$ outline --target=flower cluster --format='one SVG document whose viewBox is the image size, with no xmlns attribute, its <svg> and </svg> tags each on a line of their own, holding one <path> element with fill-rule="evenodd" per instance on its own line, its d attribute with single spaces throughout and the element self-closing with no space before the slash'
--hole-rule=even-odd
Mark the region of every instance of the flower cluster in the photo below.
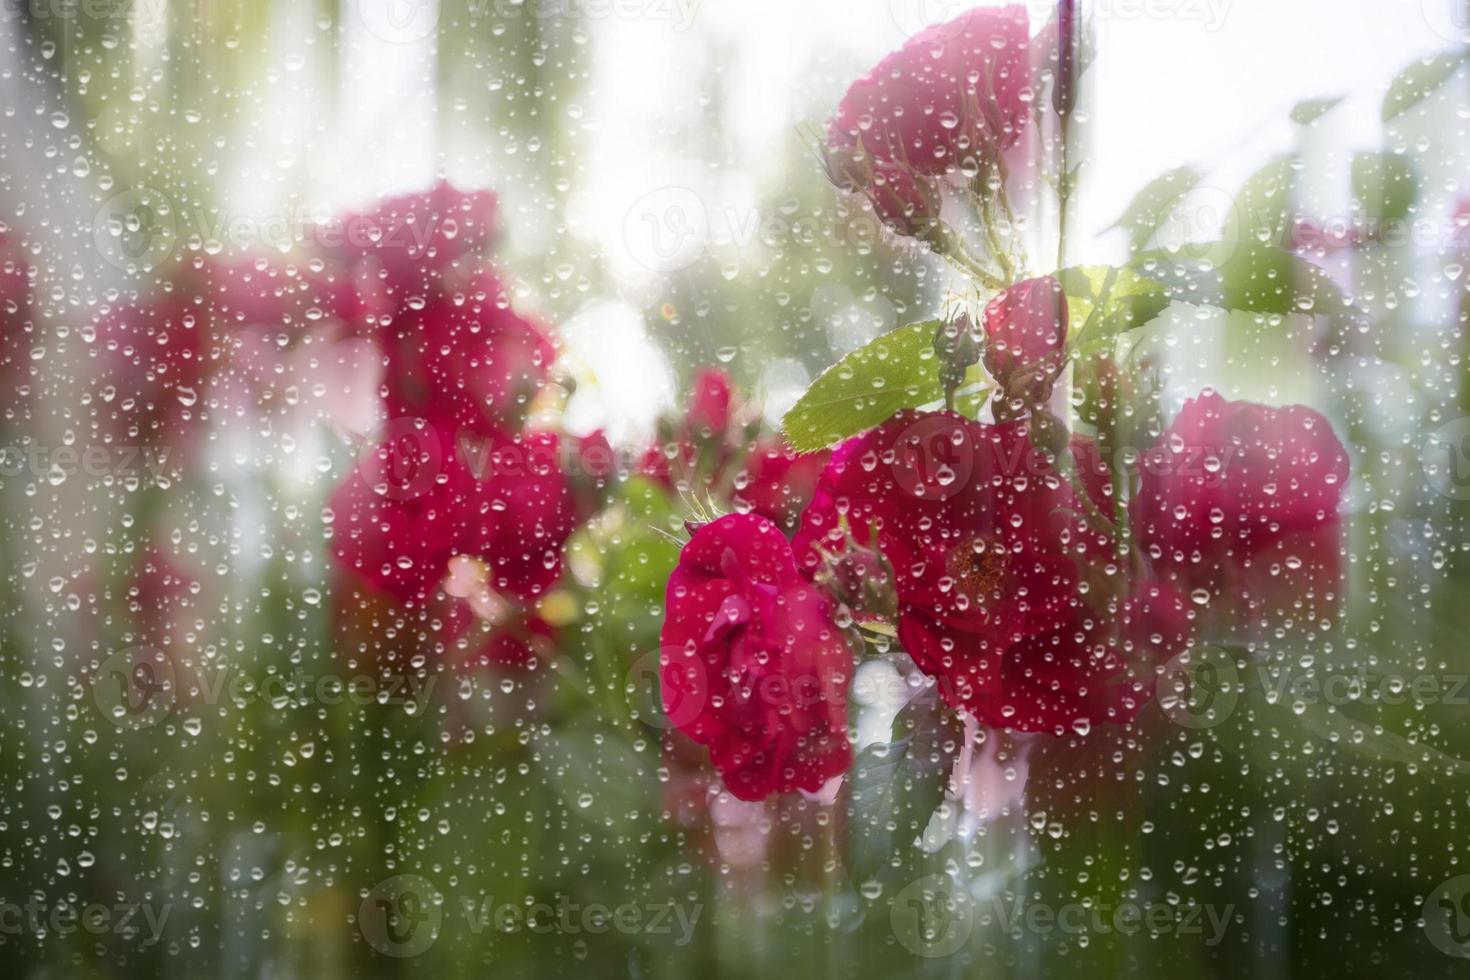
<svg viewBox="0 0 1470 980">
<path fill-rule="evenodd" d="M 161 289 L 103 306 L 85 339 L 98 381 L 90 396 L 106 441 L 182 448 L 191 458 L 223 429 L 242 424 L 241 442 L 256 430 L 297 425 L 303 401 L 357 445 L 356 458 L 328 500 L 329 550 L 337 566 L 371 596 L 444 619 L 451 640 L 467 638 L 477 621 L 489 618 L 496 630 L 465 655 L 466 664 L 529 662 L 534 641 L 548 632 L 535 607 L 561 577 L 564 543 L 596 504 L 594 467 L 569 467 L 563 454 L 605 449 L 596 472 L 609 471 L 612 451 L 598 434 L 578 440 L 554 429 L 554 413 L 537 413 L 537 399 L 549 391 L 556 348 L 546 326 L 518 312 L 488 255 L 493 245 L 497 200 L 489 192 L 463 192 L 442 181 L 428 190 L 381 202 L 348 222 L 354 234 L 292 252 L 192 257 L 160 279 Z"/>
<path fill-rule="evenodd" d="M 353 286 L 345 301 L 353 336 L 370 343 L 379 369 L 377 428 L 360 452 L 358 464 L 331 496 L 333 557 L 368 585 L 410 608 L 448 600 L 447 632 L 469 646 L 461 667 L 526 666 L 548 645 L 552 632 L 537 604 L 561 578 L 564 544 L 586 512 L 562 451 L 581 451 L 583 442 L 532 422 L 534 404 L 549 383 L 556 350 L 545 327 L 515 311 L 503 282 L 485 256 L 494 235 L 496 200 L 490 193 L 462 193 L 442 182 L 426 193 L 392 199 L 350 223 L 381 232 L 358 239 L 326 257 L 338 280 Z"/>
<path fill-rule="evenodd" d="M 932 357 L 948 408 L 906 408 L 816 457 L 815 465 L 780 450 L 747 457 L 746 483 L 733 499 L 742 513 L 691 526 L 692 535 L 668 584 L 660 660 L 665 712 L 673 725 L 706 747 L 731 794 L 748 801 L 794 790 L 817 792 L 847 768 L 847 689 L 861 656 L 891 656 L 890 635 L 949 707 L 990 728 L 1077 738 L 1098 725 L 1131 723 L 1150 700 L 1163 664 L 1195 643 L 1238 631 L 1327 618 L 1341 595 L 1339 506 L 1348 481 L 1348 457 L 1327 419 L 1312 409 L 1231 401 L 1208 389 L 1184 404 L 1167 427 L 1151 428 L 1142 453 L 1118 453 L 1119 418 L 1158 418 L 1160 396 L 1104 354 L 1078 354 L 1063 275 L 1016 276 L 1017 253 L 992 235 L 993 268 L 962 264 L 990 295 L 981 309 L 953 314 L 935 331 Z M 852 85 L 827 128 L 827 170 L 838 187 L 863 194 L 896 231 L 946 251 L 959 239 L 940 224 L 940 196 L 960 187 L 979 200 L 982 223 L 998 216 L 986 194 L 1003 194 L 1002 155 L 1023 138 L 1042 64 L 1021 7 L 976 10 L 920 34 Z M 701 376 L 683 429 L 649 458 L 646 469 L 667 481 L 676 470 L 715 485 L 739 453 L 729 385 L 718 374 Z M 816 472 L 810 490 L 770 500 L 754 475 L 804 473 Z M 979 375 L 990 396 L 979 411 L 959 412 L 955 391 Z"/>
</svg>

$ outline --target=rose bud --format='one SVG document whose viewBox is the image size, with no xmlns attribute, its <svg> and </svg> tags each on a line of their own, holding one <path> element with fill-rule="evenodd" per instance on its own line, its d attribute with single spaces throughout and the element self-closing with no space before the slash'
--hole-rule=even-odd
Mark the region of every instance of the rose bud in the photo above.
<svg viewBox="0 0 1470 980">
<path fill-rule="evenodd" d="M 985 367 L 1007 397 L 1034 406 L 1046 401 L 1065 360 L 1065 348 L 1068 330 L 1068 307 L 1061 285 L 1054 277 L 1045 276 L 1014 284 L 990 302 L 984 312 L 984 328 L 986 336 Z"/>
</svg>

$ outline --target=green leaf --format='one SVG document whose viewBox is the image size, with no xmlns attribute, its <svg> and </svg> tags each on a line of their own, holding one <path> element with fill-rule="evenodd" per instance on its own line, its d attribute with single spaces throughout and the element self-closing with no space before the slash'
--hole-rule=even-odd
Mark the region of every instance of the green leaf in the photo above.
<svg viewBox="0 0 1470 980">
<path fill-rule="evenodd" d="M 1420 190 L 1420 180 L 1412 164 L 1404 157 L 1386 153 L 1361 153 L 1354 157 L 1351 169 L 1354 200 L 1360 203 L 1366 214 L 1369 224 L 1376 226 L 1389 222 L 1399 222 L 1407 216 L 1418 198 Z"/>
<path fill-rule="evenodd" d="M 1127 331 L 1143 326 L 1161 314 L 1171 301 L 1167 289 L 1158 281 L 1127 267 L 1079 266 L 1060 270 L 1056 275 L 1067 297 L 1069 314 L 1072 325 L 1070 343 L 1075 356 L 1081 357 L 1107 349 L 1110 340 Z"/>
<path fill-rule="evenodd" d="M 1305 705 L 1300 717 L 1305 729 L 1310 733 L 1348 751 L 1374 761 L 1395 763 L 1429 770 L 1440 775 L 1470 775 L 1470 763 L 1422 743 L 1412 742 L 1377 725 L 1370 725 L 1348 716 L 1332 705 L 1313 703 Z"/>
<path fill-rule="evenodd" d="M 941 704 L 932 687 L 916 697 L 899 712 L 894 725 L 894 740 L 888 744 L 871 746 L 859 753 L 848 779 L 850 815 L 849 826 L 849 870 L 856 883 L 878 878 L 891 867 L 894 856 L 912 848 L 943 798 L 946 781 L 963 740 L 963 728 L 957 717 Z"/>
<path fill-rule="evenodd" d="M 1390 85 L 1382 106 L 1382 118 L 1385 122 L 1396 118 L 1418 104 L 1439 88 L 1460 69 L 1470 55 L 1470 48 L 1460 48 L 1444 52 L 1437 56 L 1415 62 L 1396 76 Z"/>
<path fill-rule="evenodd" d="M 1290 118 L 1299 125 L 1308 126 L 1340 104 L 1345 99 L 1343 95 L 1334 97 L 1300 100 L 1290 111 Z"/>
<path fill-rule="evenodd" d="M 1339 288 L 1322 269 L 1300 257 L 1270 246 L 1239 242 L 1218 242 L 1192 249 L 1190 257 L 1160 250 L 1139 255 L 1128 265 L 1145 276 L 1163 284 L 1171 301 L 1267 314 L 1314 313 L 1339 317 L 1350 309 Z"/>
<path fill-rule="evenodd" d="M 1131 250 L 1137 251 L 1145 246 L 1183 196 L 1198 183 L 1202 174 L 1189 167 L 1179 167 L 1155 178 L 1141 190 L 1110 228 L 1126 228 L 1130 235 Z"/>
<path fill-rule="evenodd" d="M 798 452 L 813 452 L 883 423 L 899 409 L 919 406 L 944 398 L 933 343 L 941 321 L 929 320 L 906 326 L 882 336 L 852 352 L 820 375 L 783 419 L 783 429 L 790 446 Z"/>
<path fill-rule="evenodd" d="M 1256 246 L 1285 244 L 1290 222 L 1289 214 L 1293 205 L 1292 194 L 1299 172 L 1299 158 L 1289 154 L 1272 160 L 1248 177 L 1235 197 L 1222 232 L 1221 240 Z"/>
<path fill-rule="evenodd" d="M 1295 729 L 1369 761 L 1409 766 L 1443 776 L 1470 775 L 1470 763 L 1426 744 L 1408 739 L 1385 729 L 1381 724 L 1365 722 L 1352 717 L 1335 705 L 1315 701 L 1295 703 L 1293 698 L 1273 696 L 1270 686 L 1283 683 L 1279 678 L 1256 671 L 1254 679 L 1240 687 L 1244 695 L 1242 706 L 1234 712 L 1254 725 L 1268 723 L 1289 732 Z"/>
<path fill-rule="evenodd" d="M 968 384 L 956 392 L 955 405 L 955 411 L 968 418 L 976 418 L 989 399 L 992 393 L 990 389 L 982 385 Z"/>
<path fill-rule="evenodd" d="M 633 750 L 618 732 L 589 726 L 585 728 L 550 733 L 538 740 L 538 759 L 548 785 L 558 794 L 567 811 L 601 827 L 631 832 L 651 816 L 658 813 L 659 803 L 655 789 L 659 785 L 656 777 L 657 755 L 650 761 Z"/>
</svg>

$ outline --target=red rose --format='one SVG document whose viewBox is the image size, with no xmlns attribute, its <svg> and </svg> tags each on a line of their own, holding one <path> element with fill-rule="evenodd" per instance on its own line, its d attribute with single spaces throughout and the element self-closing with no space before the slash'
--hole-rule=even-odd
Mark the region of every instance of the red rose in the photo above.
<svg viewBox="0 0 1470 980">
<path fill-rule="evenodd" d="M 1303 405 L 1279 408 L 1225 399 L 1210 390 L 1187 403 L 1153 448 L 1141 458 L 1140 486 L 1132 504 L 1134 531 L 1157 570 L 1191 591 L 1202 591 L 1208 599 L 1242 596 L 1253 609 L 1280 601 L 1281 595 L 1296 595 L 1320 605 L 1311 615 L 1327 610 L 1340 587 L 1340 502 L 1349 478 L 1349 457 L 1326 418 Z"/>
<path fill-rule="evenodd" d="M 938 218 L 941 206 L 939 193 L 933 182 L 913 175 L 899 167 L 880 163 L 872 166 L 872 177 L 865 190 L 875 213 L 882 222 L 897 233 L 912 236 L 922 235 Z"/>
<path fill-rule="evenodd" d="M 422 418 L 450 434 L 465 429 L 482 436 L 519 429 L 535 395 L 546 383 L 556 351 L 543 328 L 513 310 L 505 289 L 483 256 L 493 238 L 497 199 L 491 192 L 462 192 L 442 181 L 429 191 L 388 200 L 369 213 L 350 215 L 315 231 L 331 272 L 313 277 L 310 292 L 329 293 L 327 315 L 352 316 L 384 352 L 383 394 L 388 418 Z M 335 295 L 346 286 L 354 292 L 349 298 Z M 334 288 L 329 291 L 318 280 L 325 278 Z"/>
<path fill-rule="evenodd" d="M 952 707 L 972 709 L 983 698 L 1006 697 L 1004 660 L 1014 645 L 1064 629 L 1080 612 L 1084 572 L 1111 557 L 1105 543 L 1080 525 L 1074 492 L 1033 446 L 1023 424 L 984 425 L 954 414 L 904 411 L 876 429 L 843 444 L 834 452 L 796 537 L 796 549 L 810 571 L 820 566 L 820 551 L 842 552 L 848 533 L 860 546 L 874 540 L 896 578 L 899 641 L 923 671 L 941 680 L 941 691 Z"/>
<path fill-rule="evenodd" d="M 987 305 L 983 317 L 986 342 L 983 358 L 986 369 L 1007 396 L 1034 406 L 1046 400 L 1062 367 L 1068 330 L 1068 307 L 1061 285 L 1054 277 L 1046 276 L 1015 283 Z"/>
<path fill-rule="evenodd" d="M 13 403 L 16 388 L 26 384 L 30 355 L 30 338 L 34 328 L 30 314 L 31 300 L 30 296 L 34 270 L 19 245 L 0 231 L 0 382 L 6 391 L 0 397 L 0 406 L 7 406 Z"/>
<path fill-rule="evenodd" d="M 350 268 L 339 262 L 328 262 L 316 256 L 264 254 L 231 261 L 210 260 L 204 267 L 204 278 L 211 310 L 228 329 L 261 328 L 295 339 L 323 320 L 337 320 L 356 324 L 371 313 L 382 312 L 370 308 Z"/>
<path fill-rule="evenodd" d="M 515 313 L 497 278 L 487 270 L 475 276 L 471 290 L 453 295 L 431 292 L 419 309 L 412 304 L 398 308 L 390 319 L 381 320 L 376 338 L 385 355 L 384 396 L 388 418 L 421 417 L 450 434 L 463 429 L 486 437 L 497 430 L 517 431 L 536 393 L 546 383 L 556 350 L 540 327 Z"/>
<path fill-rule="evenodd" d="M 431 596 L 445 576 L 451 558 L 466 554 L 489 565 L 489 587 L 520 599 L 537 597 L 559 578 L 563 546 L 573 527 L 574 508 L 568 483 L 559 466 L 557 437 L 542 432 L 514 438 L 502 436 L 464 450 L 430 428 L 389 432 L 394 437 L 364 452 L 357 468 L 335 492 L 330 503 L 336 520 L 331 549 L 338 562 L 404 602 L 421 602 Z"/>
<path fill-rule="evenodd" d="M 1132 598 L 1099 611 L 1079 602 L 1064 626 L 1025 638 L 1007 649 L 1002 660 L 1002 678 L 999 693 L 976 692 L 964 705 L 984 724 L 1018 731 L 1062 734 L 1069 730 L 1085 733 L 1091 725 L 1128 723 L 1153 695 L 1156 678 L 1153 668 L 1186 649 L 1193 631 L 1187 601 L 1169 586 L 1155 583 L 1142 587 Z"/>
<path fill-rule="evenodd" d="M 724 476 L 738 445 L 731 427 L 737 416 L 738 406 L 728 374 L 720 368 L 704 367 L 696 373 L 684 418 L 667 441 L 648 447 L 640 463 L 639 472 L 671 490 L 687 491 L 694 488 L 696 475 L 704 486 L 714 485 Z"/>
<path fill-rule="evenodd" d="M 534 598 L 551 588 L 560 576 L 564 544 L 576 525 L 575 505 L 569 483 L 562 468 L 560 438 L 549 432 L 532 432 L 513 438 L 499 437 L 489 443 L 489 469 L 479 474 L 481 508 L 488 510 L 476 536 L 462 552 L 484 560 L 489 565 L 489 584 L 495 590 L 524 600 Z"/>
<path fill-rule="evenodd" d="M 696 439 L 723 438 L 731 421 L 733 397 L 731 381 L 727 373 L 718 368 L 702 368 L 695 376 L 690 397 L 687 419 L 689 434 Z"/>
<path fill-rule="evenodd" d="M 842 634 L 832 621 L 829 601 L 800 574 L 788 541 L 772 522 L 750 515 L 729 515 L 702 527 L 684 549 L 666 590 L 666 616 L 662 632 L 661 685 L 664 708 L 674 726 L 710 749 L 712 762 L 733 795 L 747 801 L 801 789 L 814 792 L 849 767 L 852 755 L 846 727 L 847 692 L 853 668 L 852 655 Z"/>
<path fill-rule="evenodd" d="M 497 213 L 497 197 L 490 191 L 464 192 L 441 180 L 428 191 L 403 195 L 379 203 L 373 211 L 350 215 L 317 229 L 318 244 L 331 253 L 361 263 L 365 281 L 373 288 L 387 293 L 393 306 L 401 307 L 411 299 L 435 288 L 445 273 L 459 267 L 473 269 L 493 240 Z"/>
<path fill-rule="evenodd" d="M 987 158 L 1011 146 L 1019 139 L 1029 112 L 1028 90 L 1031 84 L 1028 17 L 1024 6 L 973 9 L 950 22 L 930 27 L 893 52 L 849 88 L 829 125 L 829 143 L 838 147 L 860 140 L 876 162 L 923 175 L 941 175 L 957 168 L 968 158 Z"/>
<path fill-rule="evenodd" d="M 207 318 L 190 299 L 173 293 L 144 304 L 124 305 L 107 311 L 97 322 L 90 352 L 97 362 L 89 371 L 100 388 L 95 409 L 115 439 L 174 446 L 183 442 L 198 422 L 201 392 L 205 377 L 204 353 Z"/>
<path fill-rule="evenodd" d="M 540 663 L 545 664 L 556 651 L 556 638 L 553 628 L 541 617 L 533 614 L 516 616 L 511 621 L 496 625 L 484 639 L 469 652 L 461 666 L 464 671 L 487 670 L 527 670 Z"/>
<path fill-rule="evenodd" d="M 899 235 L 920 236 L 938 219 L 941 206 L 940 193 L 934 180 L 893 164 L 874 160 L 867 148 L 845 133 L 832 132 L 823 154 L 828 179 L 841 190 L 864 195 L 870 203 L 876 216 L 888 227 Z"/>
<path fill-rule="evenodd" d="M 735 480 L 734 502 L 738 508 L 773 521 L 788 531 L 796 530 L 801 514 L 814 494 L 818 478 L 831 455 L 827 451 L 802 455 L 792 452 L 780 438 L 758 441 L 746 459 L 742 470 Z"/>
<path fill-rule="evenodd" d="M 602 429 L 598 429 L 583 437 L 571 437 L 574 467 L 569 474 L 580 522 L 585 522 L 602 509 L 606 501 L 606 491 L 618 474 L 621 462 L 618 452 L 614 449 Z"/>
</svg>

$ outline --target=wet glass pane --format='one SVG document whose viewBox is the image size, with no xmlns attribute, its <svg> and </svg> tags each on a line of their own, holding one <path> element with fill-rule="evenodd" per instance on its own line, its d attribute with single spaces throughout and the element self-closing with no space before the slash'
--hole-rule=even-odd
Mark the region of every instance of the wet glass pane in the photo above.
<svg viewBox="0 0 1470 980">
<path fill-rule="evenodd" d="M 21 977 L 663 977 L 1458 976 L 1470 957 L 1470 869 L 1461 855 L 1470 789 L 1469 535 L 1470 8 L 1459 0 L 1067 0 L 1005 4 L 946 0 L 0 0 L 0 965 Z"/>
</svg>

